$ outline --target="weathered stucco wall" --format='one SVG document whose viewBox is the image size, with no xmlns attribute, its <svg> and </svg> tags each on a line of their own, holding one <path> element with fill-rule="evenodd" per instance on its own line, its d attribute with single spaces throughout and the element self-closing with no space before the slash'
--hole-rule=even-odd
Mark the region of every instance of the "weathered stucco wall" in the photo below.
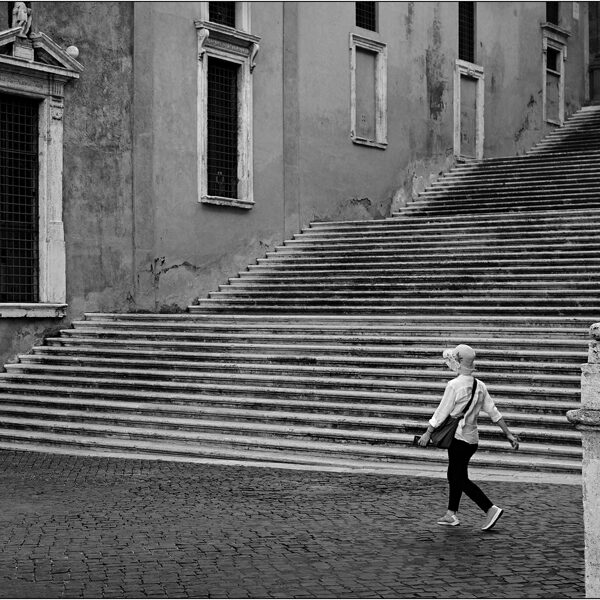
<svg viewBox="0 0 600 600">
<path fill-rule="evenodd" d="M 419 178 L 426 179 L 446 166 L 452 153 L 452 58 L 456 34 L 444 36 L 443 29 L 455 10 L 453 3 L 379 3 L 379 33 L 355 27 L 354 2 L 316 3 L 301 2 L 299 6 L 299 77 L 301 221 L 305 224 L 313 220 L 380 218 L 388 216 L 393 200 L 399 204 Z M 351 32 L 388 44 L 387 101 L 388 145 L 385 150 L 354 144 L 350 137 L 350 74 L 349 37 Z"/>
<path fill-rule="evenodd" d="M 81 315 L 84 310 L 119 310 L 127 308 L 131 281 L 131 174 L 132 141 L 131 132 L 132 63 L 132 7 L 130 3 L 110 2 L 34 2 L 35 26 L 63 47 L 74 45 L 80 49 L 79 60 L 85 68 L 79 80 L 66 86 L 64 128 L 63 213 L 66 243 L 68 313 L 66 319 L 0 319 L 0 362 L 12 361 L 18 353 L 30 351 L 32 345 Z"/>
<path fill-rule="evenodd" d="M 261 37 L 260 50 L 253 76 L 254 130 L 254 196 L 257 204 L 249 210 L 198 204 L 197 156 L 197 44 L 194 20 L 200 17 L 199 3 L 141 3 L 135 3 L 135 68 L 136 72 L 135 127 L 136 146 L 135 185 L 136 304 L 145 309 L 184 307 L 196 296 L 205 294 L 246 266 L 253 256 L 261 256 L 275 243 L 281 241 L 283 229 L 282 68 L 282 3 L 258 3 L 252 6 L 252 33 Z"/>
<path fill-rule="evenodd" d="M 477 62 L 484 66 L 486 76 L 485 95 L 485 156 L 500 156 L 522 154 L 556 126 L 543 122 L 543 61 L 541 24 L 546 20 L 546 2 L 479 2 L 477 6 Z M 562 2 L 560 27 L 571 32 L 567 47 L 567 60 L 565 64 L 565 114 L 568 115 L 577 110 L 585 101 L 585 52 L 583 26 L 586 22 L 585 3 L 579 3 L 580 14 L 578 19 L 573 18 L 572 3 Z"/>
</svg>

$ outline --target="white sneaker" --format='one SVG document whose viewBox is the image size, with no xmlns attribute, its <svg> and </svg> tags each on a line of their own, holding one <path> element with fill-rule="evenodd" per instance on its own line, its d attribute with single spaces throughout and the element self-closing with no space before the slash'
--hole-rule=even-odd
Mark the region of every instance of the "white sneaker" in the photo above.
<svg viewBox="0 0 600 600">
<path fill-rule="evenodd" d="M 460 523 L 459 519 L 454 515 L 444 515 L 442 518 L 437 521 L 437 524 L 447 526 L 458 526 Z"/>
<path fill-rule="evenodd" d="M 503 513 L 503 509 L 502 509 L 494 505 L 487 512 L 486 520 L 483 525 L 481 529 L 484 530 L 488 530 L 492 528 L 496 523 Z"/>
</svg>

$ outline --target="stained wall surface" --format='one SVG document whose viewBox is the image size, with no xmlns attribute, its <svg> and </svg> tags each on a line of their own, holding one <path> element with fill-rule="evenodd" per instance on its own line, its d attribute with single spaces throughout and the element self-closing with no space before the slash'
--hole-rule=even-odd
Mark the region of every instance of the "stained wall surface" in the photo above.
<svg viewBox="0 0 600 600">
<path fill-rule="evenodd" d="M 63 319 L 0 319 L 0 358 L 3 362 L 12 361 L 18 353 L 29 351 L 34 343 L 51 334 L 87 310 L 127 310 L 132 276 L 131 259 L 132 137 L 131 132 L 133 80 L 132 48 L 133 10 L 131 3 L 109 2 L 34 2 L 35 26 L 64 48 L 74 44 L 80 49 L 79 61 L 86 67 L 79 80 L 65 86 L 64 135 L 63 207 L 67 260 L 67 286 L 68 316 Z"/>
<path fill-rule="evenodd" d="M 251 2 L 251 32 L 262 39 L 253 78 L 253 154 L 255 206 L 250 210 L 198 203 L 197 34 L 194 22 L 201 14 L 201 2 L 35 2 L 36 26 L 64 47 L 76 44 L 85 70 L 78 81 L 67 87 L 64 123 L 64 215 L 67 251 L 68 317 L 62 320 L 0 319 L 0 359 L 5 361 L 30 348 L 33 342 L 89 311 L 182 310 L 196 297 L 203 296 L 312 221 L 383 218 L 407 202 L 454 162 L 454 74 L 458 43 L 458 4 L 454 2 L 380 2 L 378 32 L 356 27 L 353 2 Z M 555 126 L 542 122 L 542 24 L 545 20 L 545 2 L 477 2 L 476 60 L 485 73 L 485 157 L 521 154 Z M 387 147 L 382 149 L 353 144 L 350 135 L 350 33 L 387 44 Z M 586 99 L 585 72 L 587 11 L 585 3 L 561 3 L 561 27 L 569 32 L 565 98 L 567 114 L 576 110 Z"/>
</svg>

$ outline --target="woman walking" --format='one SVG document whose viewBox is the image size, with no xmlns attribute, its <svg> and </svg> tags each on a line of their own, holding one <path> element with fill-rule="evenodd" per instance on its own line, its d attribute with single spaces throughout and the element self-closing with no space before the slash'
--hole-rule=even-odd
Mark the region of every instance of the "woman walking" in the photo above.
<svg viewBox="0 0 600 600">
<path fill-rule="evenodd" d="M 418 442 L 420 446 L 427 446 L 433 431 L 450 415 L 454 417 L 459 415 L 468 407 L 466 413 L 459 423 L 457 430 L 448 450 L 449 463 L 447 475 L 449 484 L 449 494 L 448 509 L 445 515 L 437 521 L 439 525 L 456 526 L 460 524 L 457 514 L 461 498 L 463 492 L 487 514 L 481 530 L 488 530 L 492 528 L 503 513 L 503 509 L 493 504 L 481 489 L 469 479 L 468 472 L 469 461 L 477 450 L 479 440 L 477 426 L 477 419 L 481 410 L 487 413 L 493 422 L 501 428 L 514 450 L 519 448 L 518 438 L 511 433 L 483 383 L 473 377 L 475 353 L 470 346 L 462 344 L 451 350 L 444 350 L 443 357 L 448 367 L 457 373 L 457 377 L 448 382 L 442 400 L 429 422 L 429 426 Z"/>
</svg>

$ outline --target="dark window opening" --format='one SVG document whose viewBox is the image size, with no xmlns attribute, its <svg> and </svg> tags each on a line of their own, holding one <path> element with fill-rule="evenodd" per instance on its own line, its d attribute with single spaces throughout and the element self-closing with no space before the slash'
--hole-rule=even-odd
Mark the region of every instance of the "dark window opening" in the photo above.
<svg viewBox="0 0 600 600">
<path fill-rule="evenodd" d="M 38 302 L 38 267 L 39 263 L 38 244 L 38 117 L 39 102 L 22 97 L 0 94 L 0 302 Z"/>
<path fill-rule="evenodd" d="M 219 196 L 229 198 L 237 198 L 238 174 L 238 77 L 239 65 L 226 61 L 209 58 L 208 67 L 207 115 L 208 121 L 207 143 L 208 149 L 207 160 L 208 182 L 208 195 L 213 196 Z"/>
<path fill-rule="evenodd" d="M 546 22 L 556 25 L 559 25 L 559 2 L 546 2 Z"/>
<path fill-rule="evenodd" d="M 212 22 L 228 26 L 234 28 L 236 27 L 235 12 L 236 2 L 224 2 L 209 2 L 209 20 Z"/>
<path fill-rule="evenodd" d="M 473 63 L 475 62 L 475 2 L 459 2 L 459 29 L 458 33 L 459 45 L 459 59 Z"/>
<path fill-rule="evenodd" d="M 546 62 L 546 66 L 547 70 L 550 70 L 555 72 L 559 72 L 559 58 L 560 52 L 557 50 L 551 48 L 547 48 Z"/>
<path fill-rule="evenodd" d="M 361 1 L 363 2 L 355 2 L 355 7 L 356 13 L 355 12 L 356 26 L 373 31 L 377 31 L 377 2 Z"/>
</svg>

